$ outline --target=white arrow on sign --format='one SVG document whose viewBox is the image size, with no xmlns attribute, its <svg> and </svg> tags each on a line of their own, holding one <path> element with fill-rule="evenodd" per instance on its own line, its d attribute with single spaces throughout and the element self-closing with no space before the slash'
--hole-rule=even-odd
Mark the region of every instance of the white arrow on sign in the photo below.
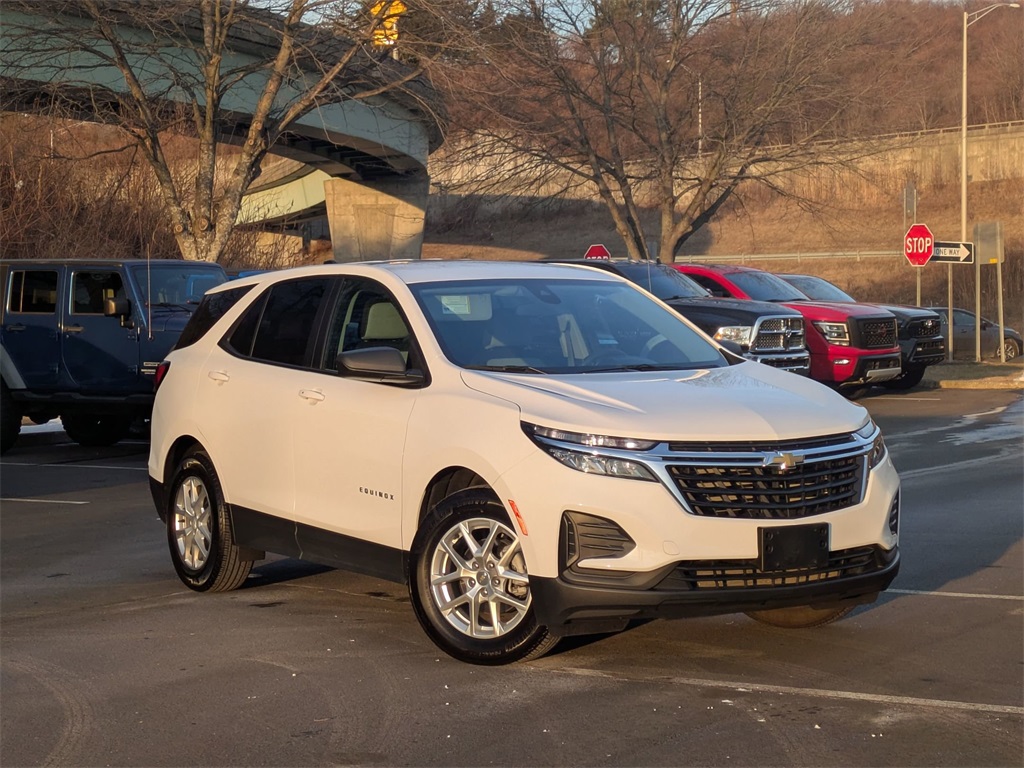
<svg viewBox="0 0 1024 768">
<path fill-rule="evenodd" d="M 932 261 L 952 263 L 964 263 L 969 264 L 974 262 L 974 243 L 956 242 L 940 242 L 936 241 L 934 244 L 934 249 Z"/>
</svg>

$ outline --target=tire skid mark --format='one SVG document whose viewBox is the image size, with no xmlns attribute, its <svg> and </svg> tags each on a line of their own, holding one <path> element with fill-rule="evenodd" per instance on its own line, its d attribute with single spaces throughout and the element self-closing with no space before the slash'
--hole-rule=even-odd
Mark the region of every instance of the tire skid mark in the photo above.
<svg viewBox="0 0 1024 768">
<path fill-rule="evenodd" d="M 57 742 L 40 764 L 44 768 L 74 765 L 80 762 L 76 758 L 82 742 L 96 720 L 92 705 L 80 691 L 84 686 L 84 682 L 66 669 L 37 659 L 23 658 L 12 660 L 8 658 L 3 661 L 8 668 L 29 677 L 48 691 L 56 701 L 62 711 L 62 722 Z"/>
</svg>

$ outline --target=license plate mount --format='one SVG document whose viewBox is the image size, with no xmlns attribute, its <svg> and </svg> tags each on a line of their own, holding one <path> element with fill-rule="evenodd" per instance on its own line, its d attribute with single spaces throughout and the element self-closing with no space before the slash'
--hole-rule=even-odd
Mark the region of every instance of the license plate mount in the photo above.
<svg viewBox="0 0 1024 768">
<path fill-rule="evenodd" d="M 761 572 L 772 572 L 821 568 L 828 564 L 830 531 L 827 523 L 777 527 L 759 527 L 759 564 Z"/>
</svg>

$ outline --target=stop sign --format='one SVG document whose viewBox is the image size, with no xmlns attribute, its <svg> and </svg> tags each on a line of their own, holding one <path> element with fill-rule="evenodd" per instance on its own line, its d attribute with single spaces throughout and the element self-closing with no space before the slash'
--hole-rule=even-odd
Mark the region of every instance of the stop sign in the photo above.
<svg viewBox="0 0 1024 768">
<path fill-rule="evenodd" d="M 587 250 L 584 255 L 584 259 L 610 259 L 611 255 L 608 249 L 602 244 L 592 244 Z"/>
<path fill-rule="evenodd" d="M 932 257 L 934 249 L 934 238 L 929 228 L 923 224 L 913 224 L 906 233 L 904 243 L 904 249 L 905 255 L 911 265 L 918 267 L 924 267 Z"/>
</svg>

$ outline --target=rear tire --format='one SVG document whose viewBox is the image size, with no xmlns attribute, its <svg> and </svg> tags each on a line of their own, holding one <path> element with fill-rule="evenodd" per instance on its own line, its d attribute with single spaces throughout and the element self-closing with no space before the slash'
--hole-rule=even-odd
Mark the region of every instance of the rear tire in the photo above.
<svg viewBox="0 0 1024 768">
<path fill-rule="evenodd" d="M 0 454 L 5 454 L 16 442 L 20 432 L 22 416 L 20 408 L 13 398 L 6 384 L 0 381 Z"/>
<path fill-rule="evenodd" d="M 132 416 L 112 415 L 68 414 L 61 417 L 62 424 L 65 432 L 72 440 L 80 445 L 90 447 L 103 447 L 113 445 L 127 436 L 133 420 Z"/>
<path fill-rule="evenodd" d="M 217 475 L 209 455 L 204 451 L 197 449 L 185 456 L 179 464 L 171 483 L 166 514 L 167 535 L 171 557 L 176 573 L 184 584 L 194 591 L 229 591 L 241 586 L 249 575 L 253 561 L 242 559 L 240 550 L 234 543 L 229 514 Z"/>
<path fill-rule="evenodd" d="M 417 617 L 430 639 L 447 654 L 462 661 L 484 665 L 500 665 L 537 658 L 551 649 L 559 640 L 536 622 L 526 565 L 518 535 L 499 500 L 487 489 L 469 489 L 454 493 L 437 504 L 421 525 L 413 545 L 413 567 L 410 580 L 410 593 Z"/>
<path fill-rule="evenodd" d="M 890 389 L 897 390 L 908 390 L 918 385 L 921 381 L 924 375 L 925 369 L 922 367 L 918 368 L 905 369 L 897 378 L 884 382 L 883 386 Z"/>
<path fill-rule="evenodd" d="M 856 604 L 841 604 L 837 606 L 823 607 L 799 606 L 760 611 L 747 612 L 747 616 L 754 620 L 764 624 L 787 629 L 798 629 L 819 627 L 832 623 L 844 617 L 855 608 Z"/>
</svg>

